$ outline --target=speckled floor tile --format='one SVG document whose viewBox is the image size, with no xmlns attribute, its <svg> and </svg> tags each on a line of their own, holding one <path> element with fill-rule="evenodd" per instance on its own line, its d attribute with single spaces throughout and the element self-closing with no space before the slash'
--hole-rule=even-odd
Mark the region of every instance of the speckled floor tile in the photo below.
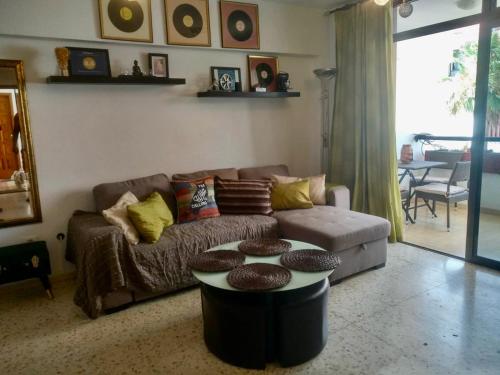
<svg viewBox="0 0 500 375">
<path fill-rule="evenodd" d="M 389 246 L 387 267 L 361 274 L 332 287 L 329 292 L 329 340 L 323 352 L 307 363 L 291 368 L 282 368 L 277 364 L 269 364 L 264 372 L 276 374 L 403 374 L 413 375 L 444 374 L 496 374 L 500 364 L 500 274 L 456 260 L 401 244 Z M 18 288 L 0 287 L 0 374 L 153 374 L 260 374 L 264 371 L 238 369 L 221 361 L 208 351 L 203 340 L 199 289 L 194 289 L 145 302 L 95 320 L 88 319 L 72 302 L 74 287 L 72 282 L 56 283 L 53 288 L 57 299 L 48 301 L 37 281 Z"/>
</svg>

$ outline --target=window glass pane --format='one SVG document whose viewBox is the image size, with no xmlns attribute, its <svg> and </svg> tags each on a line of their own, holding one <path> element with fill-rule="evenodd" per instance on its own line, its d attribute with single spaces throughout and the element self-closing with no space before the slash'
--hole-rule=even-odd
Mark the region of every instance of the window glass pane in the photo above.
<svg viewBox="0 0 500 375">
<path fill-rule="evenodd" d="M 395 9 L 396 27 L 395 32 L 402 32 L 434 24 L 481 13 L 482 7 L 482 0 L 420 0 L 412 2 L 408 6 L 413 6 L 413 11 L 410 16 L 404 18 L 398 13 L 405 11 L 400 7 Z"/>
<path fill-rule="evenodd" d="M 500 28 L 492 31 L 491 51 L 488 94 L 488 99 L 486 121 L 486 139 L 483 166 L 479 232 L 478 251 L 479 256 L 500 261 L 500 250 L 498 244 L 498 235 L 500 228 L 500 201 L 497 194 L 500 190 L 500 142 L 490 141 L 500 136 Z"/>
</svg>

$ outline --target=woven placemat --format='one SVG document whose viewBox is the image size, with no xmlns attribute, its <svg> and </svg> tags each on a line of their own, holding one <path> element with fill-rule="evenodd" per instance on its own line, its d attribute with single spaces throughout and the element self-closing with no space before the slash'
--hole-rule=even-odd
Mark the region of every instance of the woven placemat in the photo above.
<svg viewBox="0 0 500 375">
<path fill-rule="evenodd" d="M 315 249 L 305 249 L 301 250 L 296 250 L 283 254 L 280 259 L 281 264 L 291 269 L 306 272 L 316 272 L 334 270 L 337 268 L 340 263 L 340 259 L 331 252 Z"/>
<path fill-rule="evenodd" d="M 257 239 L 255 240 L 249 240 L 241 242 L 238 246 L 238 249 L 242 252 L 248 255 L 261 256 L 269 256 L 278 255 L 289 251 L 291 247 L 291 243 L 283 240 L 275 239 Z"/>
<path fill-rule="evenodd" d="M 222 272 L 231 270 L 237 266 L 243 264 L 245 260 L 245 255 L 238 251 L 230 250 L 215 250 L 201 253 L 193 257 L 189 260 L 188 265 L 194 270 L 204 272 Z"/>
<path fill-rule="evenodd" d="M 240 266 L 230 271 L 227 276 L 227 280 L 230 285 L 237 289 L 249 291 L 262 291 L 280 288 L 288 284 L 291 278 L 291 272 L 287 269 L 278 265 L 263 263 L 253 263 Z"/>
</svg>

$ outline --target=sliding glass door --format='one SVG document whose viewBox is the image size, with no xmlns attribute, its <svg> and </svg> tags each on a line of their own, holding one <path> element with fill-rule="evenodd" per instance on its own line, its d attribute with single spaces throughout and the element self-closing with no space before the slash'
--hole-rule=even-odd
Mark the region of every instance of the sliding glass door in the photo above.
<svg viewBox="0 0 500 375">
<path fill-rule="evenodd" d="M 398 92 L 397 101 L 409 97 L 398 105 L 398 121 L 406 126 L 411 123 L 412 119 L 432 114 L 432 120 L 420 121 L 417 125 L 426 127 L 407 129 L 401 127 L 396 130 L 404 136 L 408 129 L 417 145 L 422 144 L 420 157 L 426 160 L 446 151 L 447 161 L 454 152 L 460 155 L 459 162 L 470 161 L 470 176 L 464 186 L 454 185 L 468 190 L 468 201 L 457 203 L 452 211 L 452 229 L 447 233 L 438 233 L 444 237 L 458 239 L 466 253 L 454 254 L 476 263 L 500 269 L 500 0 L 471 0 L 462 2 L 452 1 L 438 3 L 449 8 L 449 20 L 428 21 L 429 17 L 423 17 L 424 13 L 432 14 L 437 8 L 438 1 L 419 1 L 414 3 L 415 7 L 421 5 L 422 19 L 414 18 L 397 19 L 394 39 L 398 44 Z M 427 74 L 428 78 L 444 66 L 444 60 L 439 56 L 451 49 L 454 53 L 449 65 L 448 78 L 439 80 L 434 77 L 425 98 L 410 98 L 411 91 L 408 87 L 417 88 L 424 83 L 424 79 L 415 79 L 429 64 L 435 64 L 436 69 Z M 418 235 L 418 230 L 440 230 L 439 211 L 428 207 L 428 222 L 416 220 L 408 232 L 414 231 Z M 435 98 L 449 88 L 454 92 L 447 102 L 453 115 L 448 123 L 444 117 L 436 122 L 445 107 Z M 442 37 L 446 37 L 445 44 L 430 57 L 432 43 L 436 44 Z M 414 59 L 420 59 L 420 64 L 401 61 L 413 53 Z M 460 13 L 465 3 L 474 5 L 468 14 Z M 418 48 L 427 54 L 426 61 L 409 47 Z M 461 238 L 453 230 L 455 223 L 462 225 Z M 461 223 L 455 218 L 460 217 L 461 208 L 468 208 Z M 443 248 L 420 244 L 438 251 L 454 253 Z M 414 78 L 412 85 L 399 89 L 409 78 Z M 424 148 L 436 146 L 439 141 L 440 149 L 429 152 Z M 419 39 L 427 42 L 427 49 L 418 47 Z M 435 99 L 423 108 L 418 106 L 430 98 Z M 473 132 L 467 133 L 467 125 L 473 123 Z M 445 247 L 450 247 L 453 241 L 446 240 Z M 402 64 L 414 68 L 410 72 Z M 401 122 L 401 114 L 408 117 Z M 474 34 L 479 29 L 478 39 Z M 428 237 L 437 238 L 437 234 Z"/>
<path fill-rule="evenodd" d="M 473 163 L 477 168 L 472 174 L 472 181 L 475 201 L 471 219 L 472 224 L 468 234 L 471 238 L 468 257 L 473 261 L 500 269 L 500 130 L 500 20 L 492 20 L 492 23 L 483 25 L 480 44 L 483 49 L 483 57 L 478 60 L 478 78 L 481 82 L 477 89 L 476 98 L 477 104 L 476 108 L 475 141 L 473 145 Z"/>
</svg>

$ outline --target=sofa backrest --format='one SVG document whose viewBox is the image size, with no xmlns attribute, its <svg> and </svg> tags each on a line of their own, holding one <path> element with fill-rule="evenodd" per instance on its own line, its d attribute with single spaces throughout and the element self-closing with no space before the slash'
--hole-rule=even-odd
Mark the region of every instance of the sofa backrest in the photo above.
<svg viewBox="0 0 500 375">
<path fill-rule="evenodd" d="M 238 170 L 239 179 L 271 179 L 271 175 L 289 176 L 289 171 L 287 165 L 272 165 L 270 166 L 257 167 L 247 168 L 243 168 Z"/>
<path fill-rule="evenodd" d="M 213 176 L 213 177 L 217 176 L 223 179 L 238 180 L 238 173 L 237 169 L 233 168 L 228 168 L 224 169 L 205 170 L 189 173 L 179 173 L 172 175 L 172 180 L 177 181 L 182 181 L 202 178 L 204 177 Z"/>
<path fill-rule="evenodd" d="M 160 193 L 171 210 L 174 214 L 176 211 L 176 204 L 175 197 L 172 191 L 169 179 L 165 174 L 158 174 L 150 176 L 118 182 L 99 184 L 93 188 L 93 193 L 96 207 L 96 211 L 100 212 L 114 205 L 121 196 L 128 191 L 131 191 L 139 200 L 143 200 L 156 191 Z"/>
</svg>

